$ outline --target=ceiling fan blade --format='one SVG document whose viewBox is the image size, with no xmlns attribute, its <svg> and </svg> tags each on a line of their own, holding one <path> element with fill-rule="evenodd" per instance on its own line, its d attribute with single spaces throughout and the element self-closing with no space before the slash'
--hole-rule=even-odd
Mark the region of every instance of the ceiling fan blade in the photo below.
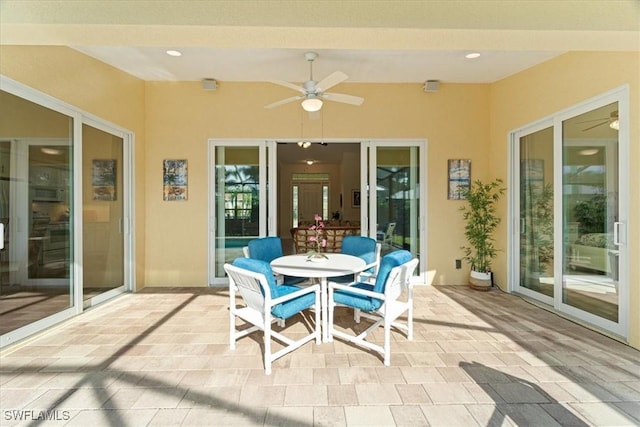
<svg viewBox="0 0 640 427">
<path fill-rule="evenodd" d="M 281 80 L 271 80 L 268 82 L 278 85 L 286 87 L 302 93 L 302 94 L 306 94 L 304 87 L 285 81 Z"/>
<path fill-rule="evenodd" d="M 324 93 L 322 97 L 324 99 L 331 101 L 339 102 L 359 106 L 364 102 L 364 98 L 356 96 L 344 94 L 336 93 Z"/>
<path fill-rule="evenodd" d="M 296 96 L 284 99 L 283 99 L 267 105 L 263 108 L 269 109 L 282 105 L 298 100 L 302 99 L 304 97 L 302 96 Z"/>
<path fill-rule="evenodd" d="M 348 79 L 348 76 L 344 73 L 340 71 L 336 71 L 323 79 L 317 83 L 315 87 L 317 92 L 323 92 L 336 85 Z"/>
<path fill-rule="evenodd" d="M 610 118 L 605 117 L 601 117 L 603 118 L 592 119 L 578 122 L 575 123 L 577 124 L 581 124 L 598 121 L 605 121 L 609 119 Z"/>
<path fill-rule="evenodd" d="M 606 120 L 600 123 L 589 127 L 582 130 L 584 132 L 595 128 L 603 125 L 609 122 Z"/>
</svg>

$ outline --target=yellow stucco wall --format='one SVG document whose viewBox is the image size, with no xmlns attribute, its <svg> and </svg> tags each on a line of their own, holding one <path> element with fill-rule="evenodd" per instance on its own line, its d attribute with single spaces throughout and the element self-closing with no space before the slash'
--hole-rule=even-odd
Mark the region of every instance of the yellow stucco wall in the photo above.
<svg viewBox="0 0 640 427">
<path fill-rule="evenodd" d="M 300 136 L 300 112 L 297 103 L 266 111 L 263 106 L 288 95 L 287 90 L 268 83 L 243 83 L 221 82 L 216 92 L 203 91 L 199 82 L 148 82 L 146 86 L 146 104 L 147 146 L 146 157 L 147 257 L 146 262 L 147 286 L 203 286 L 207 284 L 207 138 L 241 138 L 276 139 L 296 138 Z M 428 157 L 427 172 L 429 182 L 428 201 L 428 263 L 429 270 L 435 270 L 435 284 L 466 284 L 466 270 L 456 270 L 454 260 L 462 255 L 459 247 L 463 244 L 461 216 L 457 209 L 462 202 L 447 200 L 447 158 L 472 158 L 474 177 L 485 177 L 489 163 L 488 152 L 489 115 L 488 106 L 489 85 L 443 84 L 439 93 L 424 93 L 420 84 L 342 84 L 342 92 L 365 97 L 365 103 L 359 107 L 329 103 L 324 108 L 324 138 L 403 139 L 428 139 Z M 187 159 L 189 163 L 189 200 L 185 202 L 163 202 L 162 197 L 162 160 L 171 158 Z M 305 134 L 313 134 L 314 129 L 305 127 Z"/>
<path fill-rule="evenodd" d="M 629 244 L 629 259 L 631 267 L 629 272 L 630 294 L 629 302 L 621 300 L 621 304 L 629 303 L 629 343 L 640 348 L 640 293 L 640 273 L 636 267 L 640 261 L 640 195 L 636 183 L 640 182 L 640 53 L 569 53 L 491 85 L 490 101 L 491 121 L 490 168 L 495 175 L 506 179 L 508 164 L 508 132 L 621 86 L 628 84 L 630 96 L 629 127 L 630 135 L 629 180 L 631 184 L 629 205 L 630 215 L 627 236 Z M 506 253 L 502 252 L 495 264 L 497 282 L 505 289 L 507 269 Z M 498 245 L 506 248 L 507 238 L 506 224 L 499 229 Z M 501 204 L 501 214 L 506 217 L 507 205 L 506 200 Z"/>
</svg>

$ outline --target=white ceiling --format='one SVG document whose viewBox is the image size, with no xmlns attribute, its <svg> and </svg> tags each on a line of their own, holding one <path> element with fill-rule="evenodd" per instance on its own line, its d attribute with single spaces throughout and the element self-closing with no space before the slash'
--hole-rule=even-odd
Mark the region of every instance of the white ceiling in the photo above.
<svg viewBox="0 0 640 427">
<path fill-rule="evenodd" d="M 348 82 L 363 83 L 413 83 L 435 80 L 452 83 L 491 83 L 550 59 L 563 51 L 482 51 L 482 56 L 473 60 L 464 58 L 467 51 L 453 50 L 414 50 L 408 51 L 386 50 L 331 50 L 313 50 L 320 55 L 313 65 L 314 80 L 319 80 L 337 70 L 346 73 L 349 77 Z M 228 49 L 201 47 L 183 47 L 167 46 L 182 52 L 182 57 L 172 57 L 166 54 L 166 48 L 121 46 L 72 46 L 77 50 L 144 80 L 151 81 L 198 81 L 204 78 L 213 78 L 219 81 L 240 81 L 255 82 L 275 80 L 302 82 L 309 79 L 309 65 L 303 56 L 307 49 Z"/>
<path fill-rule="evenodd" d="M 491 83 L 550 59 L 564 52 L 579 51 L 638 51 L 640 43 L 640 0 L 436 0 L 410 1 L 384 0 L 366 1 L 304 0 L 182 1 L 159 0 L 41 0 L 37 1 L 1 0 L 0 5 L 0 44 L 69 46 L 147 81 L 197 81 L 203 78 L 213 78 L 220 81 L 242 81 L 253 82 L 275 80 L 302 82 L 308 79 L 308 65 L 303 57 L 307 50 L 321 54 L 314 64 L 314 79 L 319 80 L 335 71 L 342 71 L 350 77 L 346 82 L 414 83 L 432 80 L 454 83 Z M 166 49 L 178 49 L 184 54 L 177 59 L 165 55 Z M 463 58 L 470 51 L 482 52 L 482 57 L 472 61 Z"/>
</svg>

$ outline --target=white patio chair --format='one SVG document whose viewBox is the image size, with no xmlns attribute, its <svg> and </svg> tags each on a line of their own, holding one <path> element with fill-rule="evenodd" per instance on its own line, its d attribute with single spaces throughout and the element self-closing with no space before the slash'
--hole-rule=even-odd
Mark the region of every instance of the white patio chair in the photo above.
<svg viewBox="0 0 640 427">
<path fill-rule="evenodd" d="M 264 345 L 264 356 L 265 374 L 270 375 L 272 362 L 314 339 L 318 345 L 321 339 L 320 318 L 320 289 L 319 284 L 303 288 L 287 285 L 276 285 L 271 267 L 264 261 L 241 257 L 234 260 L 233 264 L 225 264 L 224 268 L 229 277 L 230 312 L 230 349 L 235 349 L 237 340 L 258 330 L 263 331 Z M 307 329 L 312 328 L 310 333 L 296 340 L 290 338 L 272 329 L 272 323 L 282 320 L 282 327 L 285 320 L 311 307 L 315 307 L 315 324 L 311 325 L 306 318 Z M 271 342 L 272 338 L 285 346 L 274 354 L 271 350 Z M 239 318 L 252 325 L 242 330 L 237 329 L 235 318 Z M 236 306 L 236 286 L 244 302 L 244 306 Z M 296 336 L 300 333 L 296 329 Z"/>
<path fill-rule="evenodd" d="M 378 275 L 374 284 L 363 282 L 357 282 L 347 285 L 330 282 L 328 286 L 328 328 L 329 342 L 335 336 L 379 353 L 383 356 L 384 365 L 390 366 L 391 327 L 405 331 L 408 340 L 413 340 L 413 286 L 411 282 L 411 277 L 418 263 L 418 259 L 414 258 L 408 250 L 398 250 L 384 256 L 381 261 Z M 355 311 L 354 316 L 355 323 L 360 323 L 360 318 L 365 318 L 374 322 L 363 331 L 354 335 L 335 327 L 334 319 L 336 306 L 352 307 Z M 367 336 L 381 325 L 384 329 L 384 342 L 382 346 L 367 340 Z M 400 321 L 399 317 L 406 313 L 406 322 Z"/>
</svg>

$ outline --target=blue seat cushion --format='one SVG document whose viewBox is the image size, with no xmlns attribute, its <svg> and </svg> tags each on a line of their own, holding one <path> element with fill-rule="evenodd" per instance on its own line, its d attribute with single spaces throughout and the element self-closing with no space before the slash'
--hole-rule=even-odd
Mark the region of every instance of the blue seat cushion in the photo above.
<svg viewBox="0 0 640 427">
<path fill-rule="evenodd" d="M 274 277 L 273 272 L 269 263 L 264 261 L 250 258 L 240 257 L 232 261 L 232 265 L 243 269 L 262 274 L 265 276 L 269 287 L 271 298 L 273 299 L 295 292 L 301 288 L 285 284 L 278 286 Z M 272 315 L 276 317 L 285 319 L 294 315 L 300 311 L 305 309 L 315 304 L 315 295 L 310 293 L 279 304 L 272 308 Z"/>
<path fill-rule="evenodd" d="M 410 261 L 413 257 L 409 251 L 403 250 L 397 250 L 386 255 L 382 258 L 379 272 L 374 285 L 362 282 L 351 285 L 353 287 L 378 293 L 384 294 L 386 283 L 392 269 L 403 264 Z M 381 307 L 383 302 L 381 299 L 360 295 L 344 290 L 336 290 L 334 293 L 334 301 L 337 303 L 360 309 L 364 311 L 373 311 L 377 310 Z"/>
<path fill-rule="evenodd" d="M 315 293 L 309 293 L 277 305 L 272 308 L 272 315 L 279 318 L 286 319 L 314 305 L 315 303 Z M 300 287 L 283 284 L 283 285 L 278 286 L 279 296 L 283 296 L 300 290 Z"/>
<path fill-rule="evenodd" d="M 381 306 L 383 301 L 382 300 L 350 292 L 347 290 L 336 290 L 333 296 L 336 303 L 359 309 L 363 311 L 367 311 L 369 312 L 378 310 Z M 366 283 L 359 282 L 352 285 L 350 287 L 361 289 L 369 291 L 373 291 L 373 285 Z"/>
</svg>

